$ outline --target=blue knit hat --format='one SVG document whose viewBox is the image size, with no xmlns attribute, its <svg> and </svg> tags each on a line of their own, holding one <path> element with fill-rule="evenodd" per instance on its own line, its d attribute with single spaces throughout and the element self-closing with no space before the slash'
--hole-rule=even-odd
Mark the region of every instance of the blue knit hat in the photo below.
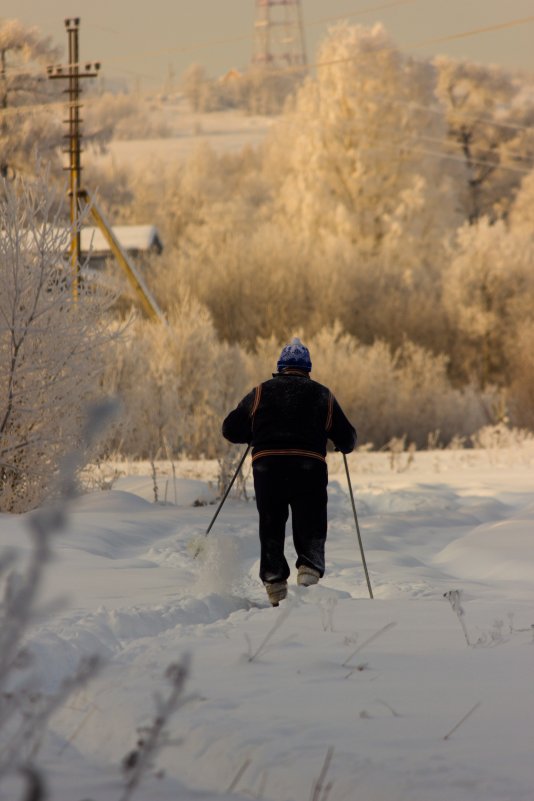
<svg viewBox="0 0 534 801">
<path fill-rule="evenodd" d="M 312 364 L 309 351 L 305 345 L 301 342 L 299 338 L 294 337 L 291 342 L 284 347 L 277 363 L 277 369 L 279 372 L 286 368 L 293 368 L 302 370 L 307 372 L 311 372 Z"/>
</svg>

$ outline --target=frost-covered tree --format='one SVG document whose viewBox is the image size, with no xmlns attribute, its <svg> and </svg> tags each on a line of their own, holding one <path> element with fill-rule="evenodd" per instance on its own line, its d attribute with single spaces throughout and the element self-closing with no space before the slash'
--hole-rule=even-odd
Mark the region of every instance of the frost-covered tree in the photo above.
<svg viewBox="0 0 534 801">
<path fill-rule="evenodd" d="M 294 111 L 286 114 L 274 131 L 269 156 L 270 171 L 279 176 L 279 186 L 275 191 L 275 221 L 311 250 L 321 253 L 326 267 L 339 287 L 337 315 L 349 331 L 370 342 L 377 335 L 399 344 L 403 336 L 432 338 L 432 347 L 440 340 L 442 324 L 439 313 L 440 274 L 446 260 L 445 238 L 461 220 L 456 211 L 454 183 L 441 161 L 427 154 L 426 136 L 445 139 L 445 120 L 425 108 L 434 103 L 434 72 L 430 65 L 404 57 L 395 47 L 381 26 L 370 29 L 344 25 L 334 28 L 319 51 L 317 79 L 309 79 L 297 95 Z"/>
<path fill-rule="evenodd" d="M 426 447 L 430 436 L 437 433 L 441 442 L 449 442 L 455 436 L 470 435 L 487 422 L 480 400 L 480 396 L 472 386 L 460 391 L 452 387 L 447 375 L 447 360 L 444 355 L 437 357 L 429 351 L 411 342 L 406 342 L 395 351 L 382 340 L 366 346 L 342 330 L 338 323 L 324 328 L 305 340 L 312 354 L 314 378 L 332 387 L 344 409 L 357 426 L 361 443 L 370 443 L 379 448 L 387 445 L 393 437 L 404 438 L 420 447 Z M 256 351 L 246 359 L 251 384 L 264 379 L 265 369 L 284 342 L 271 338 L 256 342 Z"/>
<path fill-rule="evenodd" d="M 27 171 L 29 166 L 34 164 L 36 154 L 49 160 L 60 158 L 56 152 L 62 141 L 61 111 L 50 104 L 54 101 L 61 101 L 58 87 L 47 78 L 46 66 L 59 58 L 59 50 L 52 45 L 50 39 L 43 37 L 36 28 L 28 28 L 17 20 L 0 20 L 0 172 L 3 177 L 11 177 L 14 173 Z"/>
<path fill-rule="evenodd" d="M 49 492 L 60 458 L 76 445 L 85 418 L 86 404 L 99 393 L 98 378 L 105 346 L 112 339 L 107 327 L 105 312 L 111 299 L 96 287 L 83 286 L 76 301 L 70 287 L 68 257 L 69 231 L 63 224 L 63 203 L 59 196 L 50 190 L 48 174 L 41 174 L 35 183 L 29 184 L 18 178 L 14 184 L 4 183 L 0 205 L 0 509 L 4 511 L 24 511 L 38 505 Z"/>
<path fill-rule="evenodd" d="M 510 227 L 514 230 L 526 228 L 534 233 L 534 169 L 523 180 L 513 205 L 511 208 L 509 216 Z"/>
<path fill-rule="evenodd" d="M 135 139 L 164 138 L 171 135 L 171 130 L 164 118 L 161 109 L 155 100 L 149 105 L 146 99 L 131 93 L 115 93 L 108 92 L 101 94 L 93 93 L 87 95 L 84 105 L 84 140 L 103 148 L 110 139 L 130 140 Z"/>
<path fill-rule="evenodd" d="M 225 413 L 239 397 L 243 387 L 243 372 L 239 349 L 219 342 L 209 314 L 197 301 L 185 296 L 170 312 L 168 327 L 141 320 L 130 326 L 119 346 L 108 361 L 104 384 L 108 392 L 118 396 L 122 404 L 122 412 L 106 447 L 137 458 L 175 457 L 181 454 L 214 458 L 221 447 L 220 422 Z"/>
<path fill-rule="evenodd" d="M 182 90 L 189 103 L 192 110 L 196 112 L 209 112 L 229 108 L 242 109 L 251 114 L 262 114 L 266 115 L 277 114 L 281 112 L 288 97 L 301 82 L 303 76 L 301 71 L 293 71 L 285 74 L 262 67 L 254 66 L 243 72 L 233 70 L 218 78 L 209 78 L 203 65 L 192 63 L 183 74 L 181 82 Z"/>
<path fill-rule="evenodd" d="M 510 226 L 502 220 L 492 224 L 485 217 L 473 225 L 466 224 L 458 231 L 456 247 L 451 262 L 444 276 L 444 302 L 455 337 L 453 348 L 454 369 L 458 376 L 476 381 L 483 386 L 489 383 L 507 384 L 510 378 L 508 351 L 513 345 L 518 323 L 531 318 L 534 301 L 534 238 L 530 226 Z"/>
<path fill-rule="evenodd" d="M 466 217 L 472 224 L 484 214 L 494 218 L 507 211 L 510 201 L 522 178 L 522 170 L 530 168 L 534 155 L 534 135 L 529 128 L 534 121 L 534 105 L 528 94 L 522 95 L 522 82 L 496 66 L 486 66 L 440 57 L 435 62 L 437 73 L 437 95 L 445 106 L 449 141 L 455 145 L 453 154 L 464 161 L 464 178 L 463 205 Z"/>
<path fill-rule="evenodd" d="M 181 88 L 193 111 L 197 112 L 207 110 L 209 110 L 207 96 L 209 93 L 209 80 L 205 68 L 201 65 L 197 63 L 192 63 L 185 71 L 181 78 Z"/>
<path fill-rule="evenodd" d="M 362 258 L 369 259 L 380 255 L 401 270 L 413 268 L 414 264 L 437 259 L 441 234 L 454 220 L 454 208 L 447 183 L 441 176 L 439 163 L 422 153 L 421 134 L 444 136 L 444 120 L 422 108 L 433 99 L 433 71 L 428 65 L 410 60 L 398 52 L 380 24 L 371 29 L 342 25 L 333 29 L 319 51 L 317 78 L 309 80 L 298 94 L 294 111 L 276 131 L 272 154 L 283 176 L 280 197 L 280 214 L 288 215 L 296 231 L 325 238 L 345 238 Z"/>
<path fill-rule="evenodd" d="M 520 308 L 506 342 L 507 371 L 510 382 L 508 395 L 510 416 L 513 424 L 534 429 L 534 405 L 532 401 L 534 397 L 534 325 L 532 313 L 532 292 L 517 299 Z M 525 248 L 524 261 L 529 280 L 532 281 L 532 272 L 534 265 L 534 170 L 523 181 L 509 216 L 509 228 L 512 236 L 516 236 L 518 242 L 523 242 Z"/>
</svg>

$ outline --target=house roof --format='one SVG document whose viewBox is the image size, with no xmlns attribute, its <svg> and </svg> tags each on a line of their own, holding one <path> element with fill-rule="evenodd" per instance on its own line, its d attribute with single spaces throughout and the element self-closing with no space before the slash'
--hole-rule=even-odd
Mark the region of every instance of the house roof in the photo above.
<svg viewBox="0 0 534 801">
<path fill-rule="evenodd" d="M 115 226 L 111 229 L 124 250 L 129 251 L 146 252 L 154 249 L 160 251 L 164 248 L 156 227 L 152 225 L 132 225 L 130 226 Z M 93 227 L 83 227 L 81 231 L 81 249 L 85 252 L 90 251 L 95 254 L 100 253 L 109 253 L 110 249 L 108 243 L 100 229 Z"/>
</svg>

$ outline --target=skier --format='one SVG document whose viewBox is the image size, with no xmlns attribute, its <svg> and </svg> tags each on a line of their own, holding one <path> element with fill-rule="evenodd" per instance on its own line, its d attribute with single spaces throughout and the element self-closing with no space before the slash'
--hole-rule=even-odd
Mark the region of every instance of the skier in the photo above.
<svg viewBox="0 0 534 801">
<path fill-rule="evenodd" d="M 231 443 L 252 443 L 252 459 L 256 502 L 259 514 L 259 533 L 261 550 L 260 575 L 272 605 L 277 606 L 287 595 L 287 582 L 290 570 L 284 555 L 285 527 L 291 506 L 294 545 L 297 555 L 297 584 L 307 586 L 317 583 L 325 571 L 325 542 L 327 534 L 327 488 L 328 478 L 326 460 L 327 439 L 331 439 L 337 450 L 347 454 L 355 448 L 356 432 L 329 389 L 309 378 L 312 367 L 309 351 L 297 337 L 283 348 L 277 364 L 277 373 L 247 394 L 223 422 L 222 433 Z"/>
</svg>

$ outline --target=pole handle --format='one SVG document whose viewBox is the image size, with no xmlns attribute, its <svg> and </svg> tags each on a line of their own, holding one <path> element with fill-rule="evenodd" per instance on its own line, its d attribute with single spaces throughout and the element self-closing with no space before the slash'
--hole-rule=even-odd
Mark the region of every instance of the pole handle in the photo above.
<svg viewBox="0 0 534 801">
<path fill-rule="evenodd" d="M 343 457 L 347 479 L 356 529 L 359 546 L 366 579 L 370 598 L 374 598 L 368 571 L 364 552 L 362 539 L 359 526 L 355 503 L 346 454 L 343 452 Z"/>
</svg>

